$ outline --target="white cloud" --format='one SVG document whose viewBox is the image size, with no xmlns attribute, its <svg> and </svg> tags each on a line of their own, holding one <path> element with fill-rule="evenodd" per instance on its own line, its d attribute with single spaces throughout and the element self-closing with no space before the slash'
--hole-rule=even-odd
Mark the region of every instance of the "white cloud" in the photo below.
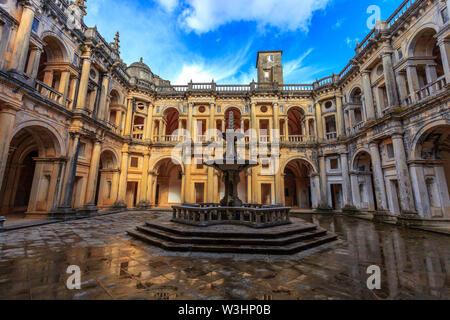
<svg viewBox="0 0 450 320">
<path fill-rule="evenodd" d="M 296 84 L 301 83 L 311 83 L 315 81 L 314 77 L 319 74 L 327 70 L 327 69 L 311 65 L 305 66 L 304 61 L 314 50 L 310 48 L 296 59 L 285 62 L 283 70 L 285 83 L 292 83 Z"/>
<path fill-rule="evenodd" d="M 272 26 L 280 29 L 289 31 L 300 30 L 307 32 L 310 24 L 313 13 L 318 10 L 324 9 L 331 0 L 286 0 L 282 1 L 276 0 L 248 0 L 244 1 L 240 0 L 186 0 L 187 7 L 183 12 L 180 18 L 181 23 L 189 30 L 192 30 L 199 34 L 213 31 L 222 25 L 235 21 L 255 21 L 261 26 Z"/>
<path fill-rule="evenodd" d="M 247 45 L 236 54 L 231 54 L 215 61 L 208 60 L 206 63 L 202 58 L 198 57 L 193 61 L 183 64 L 181 71 L 173 82 L 173 84 L 179 84 L 184 85 L 191 81 L 198 83 L 201 82 L 210 82 L 213 80 L 216 82 L 225 83 L 229 83 L 240 80 L 247 80 L 246 74 L 242 74 L 237 77 L 236 76 L 239 72 L 240 68 L 248 62 L 249 56 L 249 52 L 252 42 L 250 41 Z"/>
<path fill-rule="evenodd" d="M 156 2 L 168 12 L 171 12 L 175 10 L 178 5 L 178 0 L 155 0 Z"/>
</svg>

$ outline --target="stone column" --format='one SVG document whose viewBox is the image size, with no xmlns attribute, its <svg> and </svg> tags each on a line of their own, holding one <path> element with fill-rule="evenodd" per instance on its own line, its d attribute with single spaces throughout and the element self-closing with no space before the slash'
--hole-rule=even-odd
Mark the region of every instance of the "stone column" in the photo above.
<svg viewBox="0 0 450 320">
<path fill-rule="evenodd" d="M 127 105 L 127 110 L 125 124 L 125 130 L 124 135 L 126 136 L 130 136 L 132 131 L 133 117 L 133 100 L 132 98 L 128 98 Z"/>
<path fill-rule="evenodd" d="M 399 91 L 400 99 L 400 105 L 404 105 L 406 100 L 408 97 L 408 91 L 406 79 L 406 71 L 402 70 L 396 73 L 396 77 Z"/>
<path fill-rule="evenodd" d="M 343 202 L 344 207 L 347 207 L 352 205 L 352 194 L 350 180 L 349 174 L 348 161 L 347 152 L 341 152 L 340 156 L 341 162 L 342 175 L 343 187 L 343 196 L 344 204 Z"/>
<path fill-rule="evenodd" d="M 379 210 L 383 211 L 387 211 L 388 209 L 384 179 L 384 175 L 383 170 L 381 164 L 381 159 L 377 142 L 371 142 L 369 145 L 373 169 L 374 186 L 375 190 L 377 205 Z"/>
<path fill-rule="evenodd" d="M 138 206 L 142 208 L 142 207 L 146 208 L 150 207 L 150 204 L 148 196 L 148 189 L 149 167 L 149 163 L 150 153 L 147 149 L 144 154 L 143 165 L 141 181 L 140 198 L 140 202 Z"/>
<path fill-rule="evenodd" d="M 43 51 L 41 48 L 37 48 L 37 47 L 32 50 L 35 51 L 33 55 L 34 58 L 33 63 L 33 67 L 31 72 L 30 75 L 33 79 L 37 78 L 39 69 L 39 66 L 41 55 Z M 31 62 L 31 58 L 30 56 L 30 60 Z"/>
<path fill-rule="evenodd" d="M 60 84 L 59 87 L 58 91 L 63 94 L 61 104 L 66 107 L 67 107 L 67 99 L 69 92 L 68 92 L 70 80 L 70 76 L 71 76 L 70 70 L 66 69 L 61 74 Z"/>
<path fill-rule="evenodd" d="M 90 161 L 90 165 L 87 185 L 86 198 L 86 207 L 91 210 L 97 210 L 95 199 L 98 177 L 100 160 L 101 148 L 101 141 L 96 140 L 94 144 Z"/>
<path fill-rule="evenodd" d="M 207 171 L 207 202 L 213 203 L 215 199 L 214 200 L 215 194 L 215 172 L 214 168 L 208 166 Z M 215 105 L 214 103 L 210 103 L 209 118 L 209 129 L 211 134 L 215 128 L 215 123 L 214 125 L 215 119 Z M 214 138 L 211 135 L 210 139 Z"/>
<path fill-rule="evenodd" d="M 192 190 L 191 185 L 191 164 L 186 162 L 185 167 L 184 187 L 184 200 L 182 197 L 182 201 L 185 203 L 187 203 L 191 201 L 191 197 L 188 196 L 194 194 L 194 190 Z M 192 162 L 192 159 L 189 159 L 190 162 Z"/>
<path fill-rule="evenodd" d="M 424 168 L 422 164 L 417 164 L 415 163 L 410 166 L 411 178 L 412 185 L 416 202 L 416 207 L 419 214 L 422 218 L 431 218 L 432 216 L 430 202 L 426 183 L 425 179 Z"/>
<path fill-rule="evenodd" d="M 119 182 L 119 186 L 117 202 L 116 206 L 122 207 L 126 207 L 125 199 L 126 195 L 127 182 L 128 170 L 128 165 L 129 155 L 128 146 L 129 145 L 125 144 L 122 150 L 121 170 L 120 175 Z"/>
<path fill-rule="evenodd" d="M 323 156 L 319 156 L 319 165 L 320 185 L 320 190 L 319 207 L 323 208 L 327 208 L 328 206 L 328 200 L 327 193 L 328 195 L 327 188 L 327 176 L 326 169 L 325 156 L 321 155 Z"/>
<path fill-rule="evenodd" d="M 342 97 L 341 95 L 337 95 L 336 98 L 336 103 L 337 115 L 336 119 L 337 123 L 337 127 L 338 137 L 342 137 L 345 136 L 344 122 L 344 118 L 342 104 Z"/>
<path fill-rule="evenodd" d="M 365 103 L 367 120 L 374 120 L 375 118 L 375 110 L 373 100 L 372 88 L 370 78 L 370 73 L 372 73 L 368 70 L 364 70 L 362 71 L 363 83 L 363 91 Z"/>
<path fill-rule="evenodd" d="M 324 134 L 323 123 L 321 105 L 318 103 L 317 102 L 315 106 L 316 112 L 316 119 L 317 127 L 316 125 L 317 131 L 317 137 L 319 140 L 323 140 L 324 138 Z"/>
<path fill-rule="evenodd" d="M 415 207 L 410 176 L 407 161 L 406 154 L 403 142 L 403 138 L 401 134 L 394 134 L 392 138 L 397 171 L 398 181 L 400 192 L 400 199 L 402 211 L 406 211 L 406 213 L 410 213 L 415 212 Z"/>
<path fill-rule="evenodd" d="M 25 68 L 28 52 L 32 27 L 35 15 L 35 10 L 31 4 L 27 2 L 23 5 L 23 9 L 21 19 L 16 35 L 14 49 L 12 54 L 11 61 L 10 69 L 11 69 L 19 73 L 23 73 Z"/>
<path fill-rule="evenodd" d="M 278 103 L 274 103 L 273 106 L 273 128 L 275 131 L 275 135 L 271 138 L 274 139 L 278 139 L 280 138 L 279 115 L 279 105 Z"/>
<path fill-rule="evenodd" d="M 67 164 L 66 177 L 66 182 L 64 188 L 63 198 L 60 207 L 56 209 L 56 214 L 60 214 L 64 215 L 67 214 L 74 213 L 74 209 L 71 208 L 74 187 L 75 183 L 78 160 L 80 140 L 80 133 L 71 133 L 72 139 L 72 144 L 71 149 L 69 155 L 69 160 Z"/>
<path fill-rule="evenodd" d="M 11 140 L 17 111 L 19 111 L 21 107 L 9 106 L 11 105 L 0 104 L 0 166 L 0 189 L 4 178 L 5 170 L 9 153 L 10 140 Z"/>
<path fill-rule="evenodd" d="M 34 72 L 36 68 L 36 63 L 37 63 L 39 67 L 39 63 L 41 54 L 41 49 L 37 47 L 33 47 L 29 49 L 30 54 L 29 55 L 29 61 L 26 67 L 25 73 L 34 78 L 37 76 L 37 69 L 36 71 L 36 75 L 34 75 Z"/>
<path fill-rule="evenodd" d="M 382 53 L 382 58 L 386 87 L 389 107 L 399 106 L 399 101 L 397 91 L 397 87 L 394 74 L 392 60 L 392 54 L 393 53 L 389 52 Z"/>
<path fill-rule="evenodd" d="M 320 193 L 320 178 L 318 174 L 314 174 L 310 179 L 311 185 L 311 197 L 312 209 L 318 209 L 319 207 Z"/>
<path fill-rule="evenodd" d="M 193 121 L 193 103 L 188 103 L 188 108 L 187 125 L 187 131 L 189 132 L 191 140 L 195 139 L 193 132 L 194 132 Z"/>
<path fill-rule="evenodd" d="M 439 46 L 441 54 L 443 67 L 447 84 L 450 84 L 450 40 L 446 39 L 438 39 L 438 41 L 437 45 Z M 446 5 L 450 12 L 450 9 L 449 4 Z"/>
<path fill-rule="evenodd" d="M 76 109 L 82 110 L 85 109 L 88 90 L 88 85 L 90 76 L 91 66 L 91 52 L 89 48 L 85 53 L 82 58 L 83 60 L 82 69 L 79 87 L 78 90 L 78 95 L 77 100 Z"/>
<path fill-rule="evenodd" d="M 288 122 L 288 118 L 286 118 L 284 122 L 284 129 L 285 141 L 289 141 Z"/>
<path fill-rule="evenodd" d="M 430 84 L 436 81 L 438 77 L 437 76 L 437 72 L 436 70 L 437 64 L 434 63 L 430 64 L 427 64 L 425 69 L 426 73 L 427 82 Z"/>
<path fill-rule="evenodd" d="M 149 104 L 148 108 L 148 112 L 145 129 L 144 136 L 144 140 L 148 142 L 149 142 L 153 141 L 153 105 L 151 104 Z"/>
<path fill-rule="evenodd" d="M 416 102 L 417 100 L 416 92 L 420 89 L 420 86 L 417 71 L 416 65 L 407 65 L 406 68 L 408 82 L 410 94 L 412 101 L 412 102 Z"/>
<path fill-rule="evenodd" d="M 103 76 L 101 89 L 100 96 L 99 108 L 98 115 L 98 119 L 102 120 L 106 120 L 106 116 L 108 109 L 108 104 L 107 106 L 108 100 L 110 78 L 110 74 L 104 74 Z M 117 113 L 115 117 L 118 117 Z"/>
</svg>

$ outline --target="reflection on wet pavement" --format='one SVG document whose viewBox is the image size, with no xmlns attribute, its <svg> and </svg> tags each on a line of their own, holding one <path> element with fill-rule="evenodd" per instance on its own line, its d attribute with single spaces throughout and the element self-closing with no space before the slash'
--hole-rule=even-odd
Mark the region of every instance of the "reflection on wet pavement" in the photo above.
<svg viewBox="0 0 450 320">
<path fill-rule="evenodd" d="M 288 257 L 176 253 L 168 253 L 127 236 L 125 232 L 158 215 L 154 213 L 130 212 L 119 214 L 36 227 L 0 234 L 0 299 L 269 299 L 450 299 L 450 262 L 449 237 L 425 232 L 411 230 L 344 217 L 301 215 L 306 220 L 311 221 L 338 234 L 342 241 L 319 252 Z M 66 272 L 68 265 L 78 265 L 82 270 L 81 290 L 67 290 L 66 281 L 69 276 Z M 381 290 L 367 290 L 367 267 L 374 264 L 380 266 L 382 273 Z"/>
</svg>

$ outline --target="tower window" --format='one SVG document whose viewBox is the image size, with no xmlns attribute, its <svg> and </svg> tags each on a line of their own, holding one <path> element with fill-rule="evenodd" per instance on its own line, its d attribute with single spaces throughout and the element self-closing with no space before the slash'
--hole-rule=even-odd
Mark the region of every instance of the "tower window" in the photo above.
<svg viewBox="0 0 450 320">
<path fill-rule="evenodd" d="M 264 71 L 264 75 L 265 79 L 269 79 L 270 75 L 269 71 Z"/>
<path fill-rule="evenodd" d="M 273 62 L 274 61 L 273 56 L 274 55 L 268 55 L 267 58 L 268 63 L 269 62 Z"/>
</svg>

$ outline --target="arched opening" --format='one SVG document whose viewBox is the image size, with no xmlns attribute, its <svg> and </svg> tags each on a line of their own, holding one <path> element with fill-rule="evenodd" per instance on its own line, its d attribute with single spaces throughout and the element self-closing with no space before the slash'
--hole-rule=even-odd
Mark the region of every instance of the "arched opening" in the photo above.
<svg viewBox="0 0 450 320">
<path fill-rule="evenodd" d="M 53 36 L 47 36 L 43 38 L 45 45 L 41 54 L 37 71 L 37 88 L 40 93 L 48 98 L 66 106 L 66 101 L 62 101 L 64 92 L 67 90 L 67 98 L 71 97 L 75 89 L 75 81 L 71 81 L 71 73 L 67 70 L 68 60 L 68 56 L 65 47 L 59 39 Z M 31 63 L 31 57 L 29 63 Z"/>
<path fill-rule="evenodd" d="M 450 125 L 441 125 L 432 128 L 423 133 L 417 144 L 415 154 L 417 159 L 426 160 L 420 168 L 421 170 L 415 170 L 412 174 L 413 181 L 417 188 L 425 187 L 420 194 L 424 194 L 429 198 L 424 200 L 429 203 L 430 210 L 429 214 L 433 217 L 450 217 L 450 211 L 449 189 L 450 183 Z M 416 177 L 420 173 L 424 177 Z M 425 180 L 425 185 L 422 184 Z"/>
<path fill-rule="evenodd" d="M 426 28 L 416 35 L 411 44 L 409 50 L 409 58 L 415 58 L 415 60 L 411 60 L 410 64 L 412 63 L 407 80 L 410 87 L 418 96 L 419 101 L 443 89 L 443 85 L 442 84 L 445 78 L 440 48 L 437 44 L 436 31 L 431 28 Z"/>
<path fill-rule="evenodd" d="M 61 163 L 57 158 L 60 154 L 59 144 L 56 137 L 46 128 L 38 126 L 31 126 L 23 129 L 16 133 L 12 139 L 10 145 L 10 151 L 6 165 L 5 174 L 1 188 L 0 197 L 0 205 L 2 214 L 11 218 L 23 218 L 27 215 L 31 215 L 36 214 L 40 215 L 45 214 L 51 210 L 53 205 L 53 201 L 56 195 L 57 181 L 60 163 Z"/>
<path fill-rule="evenodd" d="M 183 202 L 181 193 L 182 187 L 182 169 L 181 165 L 175 163 L 170 159 L 163 159 L 156 164 L 155 168 L 157 179 L 154 188 L 153 202 L 155 206 L 160 207 L 169 207 L 173 205 L 178 205 Z M 195 192 L 192 190 L 188 190 L 188 192 Z"/>
<path fill-rule="evenodd" d="M 360 123 L 364 121 L 363 110 L 362 105 L 363 107 L 363 97 L 361 89 L 357 87 L 352 90 L 352 91 L 350 95 L 350 102 L 351 106 L 349 111 L 349 115 L 351 123 L 355 126 L 359 125 Z"/>
<path fill-rule="evenodd" d="M 98 208 L 105 208 L 113 205 L 116 200 L 117 194 L 117 188 L 119 176 L 118 163 L 117 157 L 111 150 L 106 150 L 101 153 L 100 160 L 98 176 L 96 189 L 95 202 Z"/>
<path fill-rule="evenodd" d="M 234 107 L 229 107 L 225 112 L 225 132 L 229 127 L 229 121 L 230 113 L 233 113 L 234 117 L 234 130 L 238 130 L 241 129 L 241 122 L 242 118 L 241 113 L 239 109 Z"/>
<path fill-rule="evenodd" d="M 359 209 L 372 210 L 377 210 L 377 205 L 375 199 L 374 187 L 373 178 L 373 174 L 372 163 L 370 154 L 365 151 L 360 151 L 362 152 L 358 153 L 354 160 L 353 167 L 353 174 L 351 175 L 351 179 L 354 201 L 355 206 Z"/>
<path fill-rule="evenodd" d="M 301 108 L 295 107 L 289 109 L 287 114 L 288 116 L 288 132 L 289 138 L 296 136 L 302 136 L 303 134 L 303 130 L 304 112 Z"/>
<path fill-rule="evenodd" d="M 284 169 L 284 189 L 285 205 L 295 208 L 304 209 L 312 209 L 311 186 L 311 175 L 312 169 L 309 163 L 300 159 L 296 159 L 289 162 Z"/>
<path fill-rule="evenodd" d="M 176 130 L 179 129 L 179 111 L 174 108 L 170 108 L 165 111 L 164 116 L 165 126 L 165 130 L 164 134 L 167 136 L 173 136 Z"/>
<path fill-rule="evenodd" d="M 132 135 L 133 139 L 142 140 L 143 140 L 144 136 L 144 130 L 145 118 L 140 116 L 135 116 L 133 122 L 133 128 Z"/>
</svg>

